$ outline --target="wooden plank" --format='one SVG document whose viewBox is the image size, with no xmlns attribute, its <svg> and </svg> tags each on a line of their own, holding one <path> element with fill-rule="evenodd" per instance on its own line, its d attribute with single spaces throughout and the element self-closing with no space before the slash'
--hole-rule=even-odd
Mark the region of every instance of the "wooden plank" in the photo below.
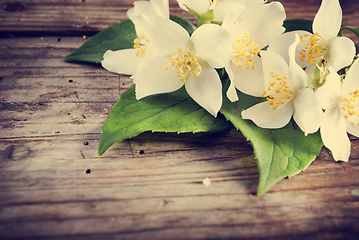
<svg viewBox="0 0 359 240">
<path fill-rule="evenodd" d="M 292 178 L 282 180 L 263 196 L 257 197 L 258 172 L 252 148 L 240 132 L 233 130 L 215 135 L 157 134 L 144 133 L 138 137 L 115 144 L 102 158 L 97 158 L 97 147 L 102 125 L 108 115 L 108 111 L 118 98 L 133 83 L 129 77 L 110 73 L 97 66 L 65 63 L 61 59 L 87 40 L 80 37 L 61 37 L 0 39 L 0 239 L 214 239 L 357 239 L 359 232 L 359 198 L 349 193 L 354 189 L 359 189 L 359 143 L 357 138 L 351 136 L 352 152 L 349 163 L 335 162 L 326 148 L 322 150 L 317 160 L 304 172 Z M 86 4 L 87 10 L 97 8 L 99 13 L 104 8 L 128 7 L 133 1 L 107 1 L 103 8 L 102 1 L 46 1 L 25 1 L 27 10 L 43 8 L 44 16 L 47 8 L 54 6 L 53 15 L 57 11 L 65 16 L 71 16 Z M 307 14 L 313 16 L 320 1 L 306 1 L 314 5 L 307 13 L 301 1 L 282 1 L 298 8 L 293 14 Z M 31 24 L 44 24 L 44 30 L 48 31 L 47 22 L 33 15 L 22 15 L 24 12 L 12 12 L 30 23 L 24 27 L 31 29 Z M 212 180 L 209 186 L 203 185 L 203 180 L 208 177 Z M 14 31 L 20 31 L 14 24 Z"/>
<path fill-rule="evenodd" d="M 204 139 L 201 143 L 185 141 L 166 141 L 137 139 L 117 144 L 103 159 L 94 158 L 96 150 L 96 135 L 88 136 L 86 145 L 81 136 L 41 139 L 37 140 L 25 139 L 3 141 L 1 145 L 3 156 L 1 164 L 2 176 L 0 197 L 1 201 L 0 232 L 10 234 L 5 236 L 43 238 L 56 237 L 63 238 L 73 236 L 84 237 L 116 236 L 122 239 L 152 238 L 161 239 L 178 238 L 194 239 L 200 236 L 204 238 L 216 230 L 218 237 L 281 237 L 296 236 L 322 237 L 332 231 L 340 237 L 348 236 L 353 238 L 358 232 L 358 198 L 350 194 L 350 190 L 359 186 L 359 180 L 356 176 L 359 169 L 359 160 L 354 160 L 341 166 L 323 156 L 304 173 L 279 183 L 268 193 L 260 197 L 254 195 L 258 177 L 254 158 L 249 147 L 236 143 L 245 141 L 236 130 L 225 134 Z M 211 185 L 207 187 L 201 183 L 206 176 L 212 180 Z M 85 169 L 90 169 L 92 173 L 86 174 Z M 57 156 L 64 149 L 69 151 Z M 233 138 L 241 140 L 233 142 Z M 140 155 L 139 150 L 145 151 Z"/>
<path fill-rule="evenodd" d="M 34 1 L 30 0 L 24 0 L 20 2 L 12 2 L 5 0 L 0 0 L 0 36 L 9 36 L 33 33 L 39 35 L 43 34 L 78 35 L 92 35 L 114 24 L 127 19 L 126 13 L 128 9 L 132 7 L 135 0 L 116 1 L 112 0 L 108 1 L 92 0 L 67 0 L 57 1 L 53 0 L 49 1 L 39 0 Z M 284 0 L 279 1 L 284 5 L 288 19 L 299 18 L 313 19 L 317 10 L 318 10 L 321 2 L 320 0 L 307 0 L 304 2 L 300 0 Z M 359 19 L 356 17 L 359 10 L 359 4 L 355 1 L 341 1 L 341 5 L 343 10 L 343 26 L 359 26 Z M 170 8 L 171 14 L 184 17 L 194 23 L 196 21 L 194 17 L 179 8 L 176 0 L 170 0 Z M 354 34 L 349 33 L 349 36 L 358 44 L 359 40 Z"/>
<path fill-rule="evenodd" d="M 48 38 L 28 38 L 24 41 L 15 41 L 11 39 L 0 39 L 0 47 L 4 54 L 0 61 L 0 74 L 1 78 L 0 85 L 0 108 L 2 112 L 0 117 L 1 137 L 5 138 L 72 134 L 100 133 L 101 126 L 108 116 L 109 110 L 118 99 L 119 91 L 119 76 L 108 72 L 100 66 L 84 65 L 65 63 L 62 59 L 86 40 L 79 38 L 62 38 L 50 37 Z"/>
</svg>

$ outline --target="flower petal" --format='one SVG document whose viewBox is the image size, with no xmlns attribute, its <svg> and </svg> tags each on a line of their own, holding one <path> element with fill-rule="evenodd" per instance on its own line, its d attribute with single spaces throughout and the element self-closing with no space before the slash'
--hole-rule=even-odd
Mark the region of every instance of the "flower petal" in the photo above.
<svg viewBox="0 0 359 240">
<path fill-rule="evenodd" d="M 301 129 L 305 134 L 305 135 L 317 132 L 320 126 L 323 116 L 323 112 L 314 93 L 312 89 L 306 88 L 307 89 L 302 89 L 298 91 L 294 100 L 293 99 L 294 107 L 294 112 L 293 116 L 295 121 Z"/>
<path fill-rule="evenodd" d="M 282 26 L 286 16 L 284 9 L 281 3 L 277 2 L 272 2 L 272 3 L 261 5 L 259 8 L 258 6 L 246 8 L 239 16 L 235 24 L 234 31 L 240 33 L 244 33 L 247 29 L 249 33 L 249 38 L 259 45 L 259 49 L 260 49 L 266 46 L 274 39 L 284 32 L 285 28 Z"/>
<path fill-rule="evenodd" d="M 209 1 L 207 0 L 177 0 L 177 1 L 179 5 L 183 10 L 188 11 L 188 9 L 183 5 L 186 5 L 191 9 L 195 11 L 200 14 L 201 14 L 208 11 L 210 7 Z"/>
<path fill-rule="evenodd" d="M 331 42 L 329 46 L 328 59 L 328 67 L 332 67 L 337 71 L 351 64 L 354 57 L 356 51 L 354 42 L 350 39 L 346 37 L 340 37 L 336 38 Z"/>
<path fill-rule="evenodd" d="M 306 31 L 298 30 L 300 31 L 294 31 L 286 33 L 283 34 L 276 38 L 269 44 L 268 51 L 273 51 L 277 53 L 288 63 L 289 63 L 289 53 L 288 51 L 289 47 L 295 40 L 296 35 L 301 36 L 308 35 L 306 34 L 310 35 L 312 34 Z M 307 61 L 303 61 L 305 62 L 300 61 L 300 56 L 299 52 L 303 49 L 304 42 L 301 42 L 297 45 L 295 53 L 296 54 L 295 59 L 299 66 L 303 68 L 308 66 L 311 64 Z"/>
<path fill-rule="evenodd" d="M 251 69 L 244 69 L 238 66 L 231 61 L 229 65 L 230 71 L 233 76 L 229 75 L 231 82 L 233 82 L 236 88 L 242 92 L 249 95 L 259 97 L 263 94 L 263 91 L 266 87 L 264 80 L 263 71 L 262 61 L 258 56 L 252 59 L 254 64 L 258 67 Z"/>
<path fill-rule="evenodd" d="M 313 32 L 316 33 L 320 34 L 323 38 L 327 42 L 336 37 L 340 29 L 342 21 L 342 10 L 341 8 L 338 0 L 322 0 L 321 6 L 320 7 L 313 21 Z"/>
<path fill-rule="evenodd" d="M 337 107 L 338 105 L 339 98 L 341 97 L 341 81 L 340 77 L 333 68 L 329 68 L 329 73 L 324 84 L 319 88 L 316 91 L 316 95 L 319 102 L 319 103 L 323 109 L 328 109 Z"/>
<path fill-rule="evenodd" d="M 271 71 L 273 71 L 274 70 L 283 75 L 289 76 L 289 69 L 287 64 L 283 58 L 278 54 L 276 52 L 268 51 L 261 51 L 261 55 L 263 67 L 264 78 L 265 86 L 268 86 L 269 83 L 272 82 Z"/>
<path fill-rule="evenodd" d="M 235 102 L 239 100 L 236 90 L 235 86 L 234 85 L 233 81 L 230 81 L 230 85 L 227 91 L 226 95 L 227 97 L 231 102 Z"/>
<path fill-rule="evenodd" d="M 244 4 L 236 3 L 228 1 L 223 1 L 212 9 L 215 17 L 214 21 L 223 21 L 229 13 L 235 12 L 238 14 L 240 14 L 246 7 Z"/>
<path fill-rule="evenodd" d="M 229 61 L 231 52 L 230 33 L 221 27 L 217 25 L 213 24 L 204 24 L 194 31 L 191 37 L 192 43 L 194 44 L 195 52 L 195 56 L 200 59 L 209 63 L 211 67 L 218 68 L 224 67 L 225 64 Z"/>
<path fill-rule="evenodd" d="M 267 101 L 255 105 L 243 111 L 242 111 L 241 115 L 243 119 L 249 119 L 253 121 L 256 125 L 262 128 L 266 128 L 275 129 L 283 127 L 288 124 L 291 118 L 293 111 L 293 103 L 288 103 L 284 105 L 275 110 L 273 110 L 271 105 Z"/>
<path fill-rule="evenodd" d="M 143 31 L 145 35 L 150 41 L 156 51 L 163 55 L 174 54 L 179 47 L 186 46 L 189 40 L 189 35 L 187 31 L 182 27 L 178 24 L 168 19 L 161 17 L 156 16 L 151 18 L 142 15 L 134 18 L 135 23 L 137 27 Z"/>
<path fill-rule="evenodd" d="M 171 60 L 171 57 L 165 57 L 161 56 L 155 58 L 145 66 L 144 66 L 142 70 L 132 77 L 136 86 L 136 98 L 140 99 L 149 95 L 171 92 L 177 90 L 183 86 L 183 82 L 179 80 L 176 73 L 174 67 L 169 67 L 168 66 L 169 70 L 165 70 L 165 65 L 166 67 Z"/>
<path fill-rule="evenodd" d="M 196 102 L 214 116 L 216 117 L 218 112 L 222 105 L 222 86 L 221 81 L 216 71 L 212 68 L 208 66 L 204 66 L 200 75 L 199 76 L 191 77 L 186 81 L 185 86 L 188 93 L 192 98 Z"/>
<path fill-rule="evenodd" d="M 336 161 L 340 160 L 344 161 L 348 161 L 350 154 L 350 142 L 346 132 L 346 128 L 343 117 L 337 108 L 333 108 L 326 110 L 324 114 L 324 118 L 320 128 L 321 136 L 323 143 L 326 147 L 332 151 L 333 156 Z"/>
<path fill-rule="evenodd" d="M 342 95 L 345 95 L 358 89 L 359 91 L 359 62 L 357 59 L 350 68 L 343 82 L 342 89 Z"/>
<path fill-rule="evenodd" d="M 159 16 L 166 18 L 169 18 L 169 1 L 167 0 L 150 0 L 151 3 L 154 8 Z"/>
<path fill-rule="evenodd" d="M 144 14 L 151 17 L 158 15 L 158 14 L 151 3 L 147 1 L 138 1 L 134 2 L 134 7 L 129 9 L 127 12 L 127 17 L 132 20 L 135 17 Z"/>
<path fill-rule="evenodd" d="M 301 89 L 307 86 L 308 84 L 308 79 L 306 74 L 304 70 L 297 64 L 296 59 L 296 52 L 297 46 L 300 41 L 299 36 L 296 34 L 295 40 L 290 46 L 288 51 L 289 55 L 289 65 L 290 73 L 291 77 L 289 79 L 292 83 L 296 90 L 297 89 Z"/>
<path fill-rule="evenodd" d="M 107 70 L 111 72 L 114 72 L 120 74 L 134 75 L 137 71 L 137 67 L 138 67 L 141 60 L 141 58 L 137 57 L 136 54 L 137 49 L 123 49 L 125 50 L 113 51 L 109 50 L 104 53 L 103 59 L 101 62 L 103 67 Z"/>
</svg>

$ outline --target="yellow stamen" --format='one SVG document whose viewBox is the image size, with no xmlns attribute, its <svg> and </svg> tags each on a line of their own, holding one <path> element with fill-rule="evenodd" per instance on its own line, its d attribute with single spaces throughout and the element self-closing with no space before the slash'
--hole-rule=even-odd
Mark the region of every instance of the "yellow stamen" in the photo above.
<svg viewBox="0 0 359 240">
<path fill-rule="evenodd" d="M 190 76 L 192 77 L 199 76 L 202 70 L 202 68 L 198 62 L 196 58 L 190 50 L 186 48 L 178 48 L 176 54 L 172 56 L 172 59 L 167 66 L 165 66 L 165 70 L 169 70 L 168 66 L 170 67 L 175 66 L 176 68 L 175 72 L 177 76 L 182 82 L 186 82 Z"/>
<path fill-rule="evenodd" d="M 259 51 L 258 44 L 254 43 L 253 41 L 249 39 L 249 33 L 247 29 L 244 35 L 244 38 L 240 39 L 236 39 L 232 46 L 232 55 L 231 60 L 238 66 L 244 69 L 253 69 L 257 67 L 253 62 L 252 58 L 253 58 L 258 55 Z"/>
<path fill-rule="evenodd" d="M 216 6 L 221 3 L 220 2 L 219 0 L 208 0 L 210 5 L 209 11 L 210 10 L 211 10 Z"/>
<path fill-rule="evenodd" d="M 262 93 L 261 97 L 267 96 L 266 100 L 268 101 L 272 108 L 274 110 L 278 109 L 279 106 L 284 104 L 294 97 L 294 91 L 292 87 L 290 86 L 286 76 L 279 73 L 275 71 L 270 71 L 270 75 L 273 79 L 273 81 L 269 83 L 267 87 L 267 91 L 263 90 L 263 95 Z"/>
<path fill-rule="evenodd" d="M 354 92 L 349 92 L 349 94 L 347 94 L 347 96 L 341 98 L 340 101 L 340 109 L 342 110 L 344 119 L 349 121 L 349 124 L 354 125 L 359 125 L 359 105 L 358 101 L 355 100 L 359 98 L 359 90 L 355 90 Z"/>
<path fill-rule="evenodd" d="M 147 49 L 149 43 L 150 43 L 149 39 L 145 36 L 143 35 L 139 35 L 138 38 L 134 39 L 134 43 L 133 47 L 136 49 L 138 49 L 136 52 L 136 56 L 141 58 L 145 56 L 145 53 Z"/>
<path fill-rule="evenodd" d="M 322 36 L 316 33 L 316 34 L 312 35 L 306 34 L 302 36 L 300 36 L 300 40 L 305 43 L 303 43 L 303 48 L 299 53 L 299 60 L 303 62 L 307 60 L 310 64 L 314 64 L 318 62 L 322 59 L 324 58 L 327 53 L 327 48 L 324 43 L 322 39 Z"/>
</svg>

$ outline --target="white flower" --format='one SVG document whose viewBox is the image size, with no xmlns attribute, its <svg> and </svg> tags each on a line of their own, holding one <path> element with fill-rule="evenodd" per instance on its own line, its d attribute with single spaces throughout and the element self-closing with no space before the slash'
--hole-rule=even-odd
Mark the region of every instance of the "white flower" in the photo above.
<svg viewBox="0 0 359 240">
<path fill-rule="evenodd" d="M 255 96 L 260 96 L 264 87 L 264 80 L 261 59 L 258 55 L 261 49 L 268 45 L 272 40 L 284 32 L 283 22 L 286 16 L 283 6 L 278 2 L 273 2 L 269 4 L 259 5 L 255 7 L 246 8 L 236 19 L 233 19 L 233 14 L 224 19 L 222 26 L 231 32 L 231 58 L 225 67 L 231 81 L 231 85 L 227 93 L 228 98 L 232 101 L 237 101 L 238 99 L 236 92 L 235 87 L 244 93 Z"/>
<path fill-rule="evenodd" d="M 206 24 L 195 30 L 191 37 L 186 30 L 176 23 L 164 18 L 158 17 L 150 18 L 143 16 L 136 20 L 148 38 L 157 53 L 139 72 L 132 77 L 136 86 L 136 98 L 140 99 L 149 95 L 175 91 L 184 85 L 191 98 L 215 117 L 222 104 L 222 88 L 221 81 L 215 69 L 223 67 L 230 57 L 230 52 L 228 46 L 230 39 L 230 34 L 218 25 L 210 24 Z"/>
<path fill-rule="evenodd" d="M 133 75 L 144 65 L 151 60 L 152 52 L 153 50 L 148 39 L 136 22 L 136 17 L 142 15 L 142 14 L 151 17 L 158 16 L 169 19 L 169 5 L 168 0 L 152 0 L 148 1 L 138 1 L 134 2 L 134 7 L 127 11 L 127 15 L 130 20 L 134 22 L 136 31 L 137 37 L 134 41 L 134 49 L 126 49 L 115 51 L 107 50 L 103 57 L 102 66 L 109 71 L 121 74 Z"/>
<path fill-rule="evenodd" d="M 359 62 L 357 59 L 351 67 L 342 83 L 340 77 L 333 68 L 329 68 L 329 73 L 326 80 L 326 83 L 315 92 L 321 105 L 325 109 L 323 121 L 320 129 L 322 140 L 325 146 L 331 150 L 334 158 L 336 160 L 348 161 L 350 154 L 350 143 L 347 132 L 355 136 L 359 137 Z"/>
<path fill-rule="evenodd" d="M 183 10 L 188 11 L 187 7 L 194 11 L 200 15 L 208 11 L 212 10 L 215 17 L 213 21 L 223 21 L 227 14 L 231 12 L 236 12 L 244 10 L 247 7 L 251 6 L 255 4 L 264 4 L 264 0 L 177 0 L 178 4 Z"/>
<path fill-rule="evenodd" d="M 242 112 L 242 118 L 251 120 L 261 128 L 280 128 L 285 126 L 290 120 L 292 116 L 297 124 L 306 135 L 317 131 L 320 125 L 323 112 L 312 89 L 307 88 L 307 77 L 303 69 L 296 63 L 294 58 L 296 46 L 300 40 L 297 35 L 294 43 L 290 46 L 289 51 L 290 60 L 289 67 L 282 57 L 275 52 L 265 51 L 261 53 L 263 60 L 263 68 L 265 84 L 266 87 L 263 91 L 262 97 L 266 96 L 267 101 L 257 104 Z"/>
<path fill-rule="evenodd" d="M 323 0 L 319 10 L 314 19 L 312 27 L 314 34 L 306 31 L 296 31 L 285 33 L 270 44 L 268 50 L 278 52 L 287 62 L 289 58 L 288 54 L 285 49 L 292 43 L 296 34 L 300 35 L 301 43 L 297 45 L 296 54 L 296 61 L 303 68 L 308 67 L 307 72 L 309 73 L 313 73 L 315 66 L 324 59 L 327 61 L 328 67 L 333 67 L 336 71 L 350 64 L 355 54 L 355 45 L 348 37 L 337 37 L 341 26 L 342 18 L 342 11 L 338 0 Z"/>
</svg>

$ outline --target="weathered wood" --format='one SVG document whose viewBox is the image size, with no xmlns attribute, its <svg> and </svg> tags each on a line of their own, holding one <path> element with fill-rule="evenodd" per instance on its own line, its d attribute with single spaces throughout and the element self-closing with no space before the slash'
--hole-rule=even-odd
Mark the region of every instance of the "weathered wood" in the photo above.
<svg viewBox="0 0 359 240">
<path fill-rule="evenodd" d="M 59 37 L 0 38 L 0 239 L 239 239 L 357 239 L 359 232 L 359 198 L 349 193 L 354 189 L 359 189 L 359 143 L 357 138 L 351 136 L 352 152 L 349 163 L 335 162 L 327 149 L 323 149 L 315 162 L 304 172 L 292 178 L 282 180 L 263 196 L 257 197 L 258 172 L 252 148 L 239 131 L 233 130 L 215 135 L 143 134 L 135 138 L 115 144 L 102 158 L 97 158 L 97 145 L 103 123 L 108 116 L 109 110 L 119 97 L 132 83 L 131 78 L 110 73 L 98 66 L 65 63 L 61 60 L 87 40 L 80 37 Z M 86 9 L 97 22 L 92 26 L 97 31 L 124 17 L 128 7 L 132 6 L 133 1 L 77 1 L 37 1 L 24 1 L 26 10 L 11 12 L 0 12 L 0 31 L 15 31 L 43 31 L 47 34 L 53 23 L 59 35 L 59 29 L 72 30 L 68 21 L 75 25 L 83 21 L 79 12 Z M 287 8 L 288 16 L 313 17 L 321 1 L 282 1 Z M 357 9 L 357 5 L 352 4 L 343 17 L 349 20 Z M 171 0 L 171 9 L 185 15 Z M 206 187 L 202 181 L 208 177 L 213 182 Z M 76 34 L 82 35 L 85 28 L 78 28 Z M 58 21 L 48 20 L 51 13 Z M 349 5 L 354 1 L 340 1 Z M 122 15 L 116 12 L 121 8 Z M 352 21 L 359 21 L 356 16 Z"/>
<path fill-rule="evenodd" d="M 62 35 L 92 35 L 114 24 L 127 19 L 126 11 L 133 6 L 134 0 L 124 0 L 118 1 L 112 0 L 108 1 L 90 0 L 67 0 L 57 1 L 53 0 L 49 1 L 39 0 L 34 1 L 30 0 L 15 1 L 5 0 L 0 0 L 0 36 L 17 36 L 33 34 L 39 35 L 43 34 Z M 281 2 L 285 8 L 288 19 L 299 18 L 313 19 L 316 12 L 319 8 L 321 0 L 282 0 Z M 357 15 L 359 8 L 359 2 L 356 0 L 340 0 L 343 11 L 343 26 L 359 26 L 359 22 Z M 195 23 L 195 18 L 179 8 L 175 0 L 170 0 L 170 8 L 171 14 L 183 17 Z M 359 40 L 353 33 L 348 33 L 351 38 L 358 44 Z M 267 1 L 272 2 L 273 0 Z"/>
</svg>

